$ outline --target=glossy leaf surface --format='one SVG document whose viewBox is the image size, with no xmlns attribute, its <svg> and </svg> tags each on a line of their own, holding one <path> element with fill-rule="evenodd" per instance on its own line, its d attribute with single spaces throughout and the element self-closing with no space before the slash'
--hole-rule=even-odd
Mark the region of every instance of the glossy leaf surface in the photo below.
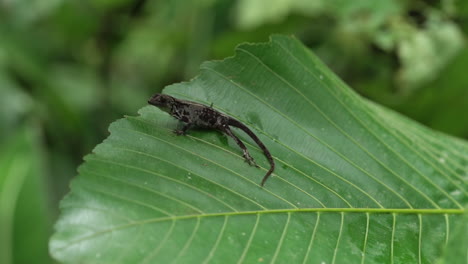
<svg viewBox="0 0 468 264">
<path fill-rule="evenodd" d="M 137 117 L 127 117 L 111 124 L 111 136 L 98 146 L 79 169 L 79 175 L 72 183 L 71 192 L 62 202 L 62 213 L 50 243 L 51 254 L 64 263 L 431 263 L 438 259 L 452 263 L 466 260 L 466 237 L 456 244 L 465 249 L 446 251 L 446 245 L 454 238 L 454 228 L 467 227 L 462 215 L 467 204 L 468 146 L 466 142 L 431 131 L 389 110 L 361 98 L 341 81 L 305 47 L 293 37 L 274 36 L 269 43 L 238 46 L 235 57 L 220 61 L 203 63 L 199 76 L 190 82 L 169 86 L 164 91 L 170 95 L 207 104 L 244 122 L 260 137 L 275 158 L 277 168 L 263 189 L 258 185 L 269 166 L 262 153 L 248 137 L 239 130 L 235 131 L 246 143 L 261 169 L 248 166 L 235 143 L 218 132 L 194 130 L 187 136 L 177 136 L 171 131 L 181 125 L 167 114 L 152 106 L 143 107 Z M 446 252 L 462 252 L 447 257 Z"/>
</svg>

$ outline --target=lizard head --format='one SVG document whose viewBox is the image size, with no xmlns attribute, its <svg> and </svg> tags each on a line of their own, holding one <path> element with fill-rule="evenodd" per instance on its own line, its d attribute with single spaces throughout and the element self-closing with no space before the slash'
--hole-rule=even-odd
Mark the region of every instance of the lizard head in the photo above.
<svg viewBox="0 0 468 264">
<path fill-rule="evenodd" d="M 174 98 L 168 95 L 158 93 L 154 95 L 149 99 L 148 103 L 164 110 L 171 107 L 175 100 Z"/>
</svg>

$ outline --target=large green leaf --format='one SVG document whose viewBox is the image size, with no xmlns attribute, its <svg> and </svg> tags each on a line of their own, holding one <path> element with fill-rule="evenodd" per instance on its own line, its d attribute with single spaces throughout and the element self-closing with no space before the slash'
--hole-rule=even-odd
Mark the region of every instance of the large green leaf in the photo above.
<svg viewBox="0 0 468 264">
<path fill-rule="evenodd" d="M 239 46 L 234 57 L 218 62 L 205 63 L 199 76 L 190 82 L 169 86 L 164 91 L 174 96 L 208 104 L 248 124 L 259 136 L 274 156 L 278 167 L 263 189 L 259 185 L 269 163 L 250 139 L 239 131 L 261 168 L 252 167 L 245 163 L 237 146 L 229 139 L 215 131 L 193 131 L 187 136 L 176 136 L 172 131 L 179 123 L 171 117 L 153 106 L 142 107 L 138 117 L 128 117 L 111 124 L 111 135 L 87 157 L 71 187 L 71 193 L 61 202 L 62 213 L 50 243 L 51 255 L 66 263 L 391 263 L 432 263 L 439 259 L 448 263 L 464 262 L 467 258 L 466 237 L 458 235 L 452 245 L 461 249 L 446 251 L 446 245 L 454 240 L 455 230 L 467 230 L 463 215 L 467 204 L 468 146 L 466 142 L 430 130 L 387 109 L 369 102 L 355 94 L 306 48 L 294 38 L 275 35 L 269 43 Z"/>
</svg>

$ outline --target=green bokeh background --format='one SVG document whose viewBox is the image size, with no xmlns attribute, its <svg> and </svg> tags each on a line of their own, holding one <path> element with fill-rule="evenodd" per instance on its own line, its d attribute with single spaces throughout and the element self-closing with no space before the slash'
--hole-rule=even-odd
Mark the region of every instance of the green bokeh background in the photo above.
<svg viewBox="0 0 468 264">
<path fill-rule="evenodd" d="M 466 39 L 468 31 L 468 2 L 464 0 L 416 1 L 376 0 L 237 0 L 173 0 L 169 1 L 119 0 L 74 1 L 54 0 L 0 0 L 0 263 L 52 263 L 47 251 L 47 241 L 58 213 L 58 202 L 68 191 L 68 185 L 84 155 L 108 135 L 107 128 L 112 121 L 125 115 L 133 115 L 144 105 L 151 94 L 161 91 L 168 84 L 188 80 L 197 75 L 199 65 L 206 60 L 222 59 L 233 55 L 234 46 L 244 42 L 265 42 L 272 33 L 294 35 L 313 50 L 331 69 L 363 96 L 394 109 L 432 128 L 463 138 L 468 138 L 468 47 Z"/>
</svg>

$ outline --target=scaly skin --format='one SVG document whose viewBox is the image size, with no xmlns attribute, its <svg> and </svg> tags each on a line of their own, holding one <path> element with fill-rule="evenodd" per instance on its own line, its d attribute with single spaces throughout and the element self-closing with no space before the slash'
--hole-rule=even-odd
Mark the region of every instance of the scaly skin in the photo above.
<svg viewBox="0 0 468 264">
<path fill-rule="evenodd" d="M 175 130 L 174 132 L 179 135 L 185 135 L 190 128 L 196 127 L 219 130 L 232 138 L 243 151 L 243 156 L 247 162 L 251 165 L 258 167 L 241 140 L 231 131 L 230 126 L 236 127 L 242 130 L 253 139 L 263 152 L 270 164 L 270 168 L 262 180 L 261 185 L 263 187 L 266 181 L 273 172 L 275 167 L 274 161 L 269 151 L 266 147 L 260 140 L 249 128 L 239 121 L 229 116 L 215 110 L 210 106 L 208 106 L 191 101 L 178 99 L 168 95 L 162 94 L 156 94 L 151 97 L 148 103 L 157 107 L 168 113 L 177 119 L 185 123 L 184 127 L 180 130 Z"/>
</svg>

